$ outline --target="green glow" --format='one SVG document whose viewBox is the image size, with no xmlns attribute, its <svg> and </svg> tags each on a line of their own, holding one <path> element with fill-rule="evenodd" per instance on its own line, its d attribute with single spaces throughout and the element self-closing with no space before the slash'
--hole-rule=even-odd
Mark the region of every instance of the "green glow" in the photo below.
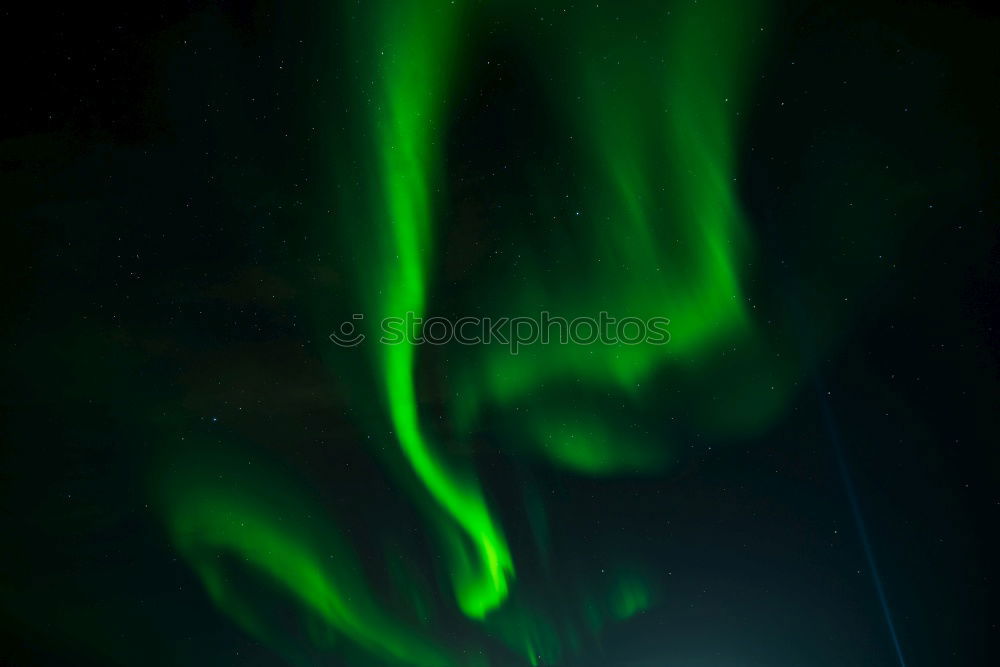
<svg viewBox="0 0 1000 667">
<path fill-rule="evenodd" d="M 630 435 L 623 430 L 608 428 L 607 421 L 589 412 L 562 418 L 557 413 L 540 419 L 529 427 L 535 442 L 539 444 L 538 451 L 552 462 L 571 470 L 587 475 L 619 473 L 647 473 L 661 470 L 666 462 L 665 447 L 656 446 L 645 439 Z"/>
<path fill-rule="evenodd" d="M 446 665 L 455 663 L 444 651 L 382 610 L 368 586 L 348 542 L 338 535 L 335 526 L 321 518 L 324 513 L 301 497 L 301 493 L 272 474 L 265 476 L 242 472 L 234 461 L 212 461 L 203 455 L 174 461 L 171 474 L 159 481 L 167 526 L 176 549 L 196 570 L 213 601 L 249 632 L 289 655 L 296 649 L 270 627 L 267 603 L 255 602 L 233 583 L 238 572 L 246 572 L 289 598 L 304 612 L 302 623 L 307 626 L 318 620 L 321 630 L 313 632 L 313 641 L 322 646 L 336 641 L 332 633 L 346 637 L 367 652 L 393 663 L 420 665 Z"/>
<path fill-rule="evenodd" d="M 568 610 L 556 608 L 549 600 L 516 595 L 488 621 L 488 628 L 508 645 L 521 653 L 531 665 L 552 665 L 569 664 L 595 640 L 609 623 L 625 620 L 648 609 L 654 600 L 653 590 L 646 578 L 629 571 L 620 570 L 600 575 L 603 581 L 584 586 L 572 584 L 561 586 L 557 597 L 573 601 Z"/>
<path fill-rule="evenodd" d="M 625 577 L 617 584 L 611 604 L 612 613 L 619 619 L 624 620 L 649 608 L 651 601 L 650 591 L 641 581 L 633 577 Z"/>
<path fill-rule="evenodd" d="M 561 73 L 552 91 L 553 108 L 583 139 L 578 156 L 587 186 L 580 203 L 585 212 L 571 231 L 580 246 L 592 249 L 593 257 L 561 257 L 560 275 L 573 274 L 569 289 L 548 281 L 545 257 L 526 263 L 528 280 L 506 300 L 493 303 L 505 315 L 534 314 L 538 303 L 563 316 L 593 315 L 611 305 L 618 316 L 671 318 L 671 344 L 664 346 L 554 345 L 530 348 L 516 358 L 497 346 L 462 371 L 454 413 L 470 424 L 487 402 L 508 405 L 527 400 L 549 383 L 566 377 L 595 386 L 613 385 L 631 394 L 669 359 L 709 352 L 750 332 L 738 269 L 749 248 L 733 180 L 737 122 L 751 46 L 743 26 L 755 24 L 753 5 L 710 2 L 681 10 L 658 23 L 641 12 L 626 16 L 619 34 L 610 40 L 608 24 L 584 10 L 566 39 L 596 46 L 584 53 L 567 49 L 551 66 Z M 373 69 L 375 97 L 373 125 L 378 164 L 373 212 L 382 241 L 367 303 L 377 320 L 410 312 L 423 317 L 433 263 L 435 218 L 440 215 L 442 137 L 464 13 L 461 8 L 403 2 L 378 5 L 373 11 L 379 54 Z M 460 606 L 469 616 L 480 617 L 503 601 L 515 568 L 506 542 L 471 469 L 446 460 L 421 426 L 415 383 L 416 350 L 408 345 L 384 346 L 377 351 L 390 422 L 410 466 L 450 520 L 461 527 L 472 553 L 453 547 L 455 590 Z M 590 475 L 659 468 L 667 457 L 661 445 L 640 442 L 592 416 L 580 427 L 576 418 L 541 417 L 524 429 L 551 461 Z M 634 30 L 646 37 L 637 43 Z"/>
<path fill-rule="evenodd" d="M 433 254 L 433 183 L 439 179 L 441 126 L 460 9 L 444 3 L 437 6 L 424 3 L 396 2 L 383 4 L 375 16 L 380 53 L 376 68 L 378 99 L 374 121 L 378 153 L 381 158 L 379 200 L 375 203 L 374 216 L 385 222 L 385 237 L 390 240 L 377 264 L 383 268 L 370 304 L 378 320 L 387 317 L 404 317 L 408 311 L 423 317 L 430 261 Z M 480 617 L 503 600 L 507 592 L 507 578 L 513 574 L 513 564 L 506 541 L 491 515 L 471 470 L 453 471 L 421 430 L 414 387 L 414 349 L 410 345 L 382 346 L 380 360 L 389 414 L 402 450 L 429 493 L 464 532 L 475 555 L 475 564 L 463 563 L 461 576 L 456 577 L 455 590 L 461 609 L 470 616 Z"/>
<path fill-rule="evenodd" d="M 455 222 L 447 188 L 445 146 L 463 91 L 463 58 L 498 21 L 516 34 L 527 8 L 520 5 L 373 0 L 345 11 L 353 79 L 344 86 L 349 109 L 344 147 L 338 147 L 338 193 L 337 239 L 351 248 L 354 293 L 373 341 L 333 372 L 357 385 L 356 400 L 370 417 L 364 425 L 423 514 L 446 586 L 445 595 L 474 626 L 518 653 L 530 664 L 561 664 L 590 645 L 609 622 L 625 620 L 653 605 L 653 582 L 619 572 L 560 587 L 515 580 L 514 557 L 529 562 L 531 554 L 513 553 L 472 462 L 468 434 L 478 430 L 495 434 L 508 456 L 526 451 L 562 469 L 591 477 L 659 473 L 677 456 L 662 429 L 645 429 L 669 411 L 680 411 L 707 433 L 765 422 L 781 406 L 786 378 L 767 361 L 740 284 L 741 274 L 752 253 L 735 183 L 740 107 L 752 59 L 756 3 L 703 2 L 679 5 L 670 13 L 621 7 L 612 21 L 600 4 L 571 12 L 549 41 L 528 44 L 546 87 L 545 107 L 573 140 L 553 137 L 563 159 L 574 164 L 571 182 L 543 173 L 534 192 L 498 192 L 490 221 L 520 253 L 516 275 L 484 275 L 477 305 L 494 317 L 534 316 L 541 308 L 559 316 L 668 317 L 671 340 L 666 346 L 534 345 L 512 357 L 504 345 L 449 350 L 443 368 L 427 368 L 424 348 L 376 343 L 382 318 L 435 315 L 441 230 Z M 273 635 L 265 618 L 233 592 L 217 555 L 227 552 L 279 586 L 325 627 L 384 660 L 449 665 L 454 661 L 423 634 L 435 627 L 434 599 L 402 570 L 391 573 L 417 630 L 398 621 L 377 603 L 350 551 L 329 525 L 288 521 L 272 507 L 216 484 L 177 483 L 168 494 L 168 524 L 180 552 L 194 565 L 216 602 L 253 635 Z M 527 515 L 543 569 L 555 577 L 562 565 L 553 553 L 541 494 L 529 489 Z M 728 393 L 700 379 L 725 354 L 727 365 L 745 372 L 744 393 Z M 565 225 L 526 227 L 504 217 L 529 196 L 538 220 L 562 218 Z M 423 395 L 425 373 L 437 373 L 444 391 L 432 400 Z M 454 430 L 430 428 L 442 400 Z"/>
<path fill-rule="evenodd" d="M 551 245 L 536 253 L 526 239 L 517 268 L 522 278 L 489 302 L 494 310 L 510 316 L 535 316 L 540 307 L 564 317 L 591 316 L 605 310 L 615 317 L 669 317 L 671 339 L 668 345 L 535 345 L 512 357 L 502 346 L 487 346 L 469 353 L 451 372 L 458 380 L 451 414 L 464 429 L 472 430 L 488 415 L 516 442 L 525 441 L 553 464 L 590 475 L 659 471 L 672 457 L 667 445 L 630 432 L 630 426 L 664 410 L 665 403 L 650 395 L 646 388 L 675 386 L 684 393 L 677 405 L 693 400 L 692 370 L 715 361 L 722 350 L 729 350 L 730 359 L 751 358 L 744 386 L 757 386 L 759 376 L 771 376 L 767 391 L 749 392 L 728 402 L 717 401 L 710 386 L 701 402 L 742 418 L 707 415 L 704 427 L 715 430 L 728 423 L 731 433 L 749 432 L 749 422 L 765 423 L 780 408 L 788 378 L 781 366 L 762 360 L 769 353 L 754 328 L 739 279 L 752 250 L 738 198 L 735 165 L 742 103 L 754 60 L 754 40 L 760 37 L 762 9 L 757 3 L 708 2 L 679 5 L 653 21 L 647 7 L 615 6 L 611 15 L 599 5 L 571 12 L 563 49 L 537 43 L 537 58 L 554 83 L 549 88 L 551 108 L 575 140 L 568 149 L 579 184 L 541 183 L 545 217 L 569 216 L 566 222 L 553 227 Z M 580 402 L 581 391 L 605 398 Z"/>
</svg>

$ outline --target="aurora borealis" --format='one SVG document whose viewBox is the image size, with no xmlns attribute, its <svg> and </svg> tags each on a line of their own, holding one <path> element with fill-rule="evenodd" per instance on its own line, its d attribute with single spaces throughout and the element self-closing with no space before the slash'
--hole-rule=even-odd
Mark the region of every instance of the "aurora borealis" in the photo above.
<svg viewBox="0 0 1000 667">
<path fill-rule="evenodd" d="M 264 1 L 66 8 L 44 18 L 23 7 L 6 19 L 38 55 L 10 84 L 26 91 L 1 140 L 7 275 L 2 503 L 6 538 L 0 578 L 0 663 L 16 665 L 412 665 L 416 666 L 989 665 L 995 650 L 988 592 L 995 562 L 997 398 L 996 56 L 989 51 L 1000 22 L 987 8 L 968 4 L 698 0 L 591 2 L 380 0 L 316 3 Z M 560 333 L 545 341 L 379 341 L 383 321 L 505 319 L 526 330 L 549 317 L 666 323 L 666 337 L 609 343 Z"/>
</svg>

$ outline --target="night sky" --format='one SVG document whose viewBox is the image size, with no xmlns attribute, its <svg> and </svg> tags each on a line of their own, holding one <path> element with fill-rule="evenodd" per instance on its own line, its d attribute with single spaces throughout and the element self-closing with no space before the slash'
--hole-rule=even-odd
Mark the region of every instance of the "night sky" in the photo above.
<svg viewBox="0 0 1000 667">
<path fill-rule="evenodd" d="M 997 529 L 1000 510 L 1000 286 L 997 195 L 1000 17 L 992 3 L 764 0 L 223 2 L 25 3 L 0 10 L 5 79 L 0 145 L 4 346 L 0 460 L 0 665 L 401 665 L 626 667 L 954 667 L 998 664 Z M 544 311 L 563 317 L 669 318 L 670 343 L 505 345 L 379 343 L 379 322 L 386 317 L 533 317 Z M 330 339 L 348 321 L 368 338 L 351 348 Z"/>
</svg>

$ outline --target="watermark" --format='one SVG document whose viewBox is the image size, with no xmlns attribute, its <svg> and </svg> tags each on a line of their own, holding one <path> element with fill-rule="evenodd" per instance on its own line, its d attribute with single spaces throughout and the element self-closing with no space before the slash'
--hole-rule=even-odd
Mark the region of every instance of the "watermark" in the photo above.
<svg viewBox="0 0 1000 667">
<path fill-rule="evenodd" d="M 404 317 L 386 317 L 379 324 L 379 343 L 385 345 L 444 345 L 452 343 L 464 345 L 505 345 L 514 356 L 525 346 L 540 344 L 583 345 L 666 345 L 670 340 L 669 319 L 662 317 L 643 319 L 636 317 L 615 318 L 602 310 L 597 317 L 578 317 L 567 319 L 542 310 L 537 317 L 481 317 L 467 316 L 454 319 L 434 316 L 425 318 L 408 311 Z M 354 314 L 351 319 L 341 324 L 338 330 L 329 335 L 330 340 L 341 347 L 355 347 L 364 342 L 367 336 L 360 331 L 364 318 L 364 314 Z"/>
</svg>

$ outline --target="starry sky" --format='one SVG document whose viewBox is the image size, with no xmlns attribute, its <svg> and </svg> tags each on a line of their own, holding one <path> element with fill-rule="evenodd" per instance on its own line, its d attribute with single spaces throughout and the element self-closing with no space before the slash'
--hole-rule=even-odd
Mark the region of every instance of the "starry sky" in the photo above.
<svg viewBox="0 0 1000 667">
<path fill-rule="evenodd" d="M 0 9 L 6 97 L 0 147 L 4 291 L 2 437 L 0 448 L 0 665 L 216 665 L 688 667 L 990 665 L 998 659 L 994 566 L 997 561 L 1000 260 L 997 242 L 998 15 L 989 3 L 772 0 L 631 0 L 618 2 L 371 0 L 356 2 L 151 2 Z M 528 317 L 544 311 L 561 316 L 669 317 L 670 343 L 663 345 L 528 345 L 379 345 L 381 317 Z M 346 321 L 358 322 L 367 342 L 345 349 L 329 338 Z"/>
</svg>

